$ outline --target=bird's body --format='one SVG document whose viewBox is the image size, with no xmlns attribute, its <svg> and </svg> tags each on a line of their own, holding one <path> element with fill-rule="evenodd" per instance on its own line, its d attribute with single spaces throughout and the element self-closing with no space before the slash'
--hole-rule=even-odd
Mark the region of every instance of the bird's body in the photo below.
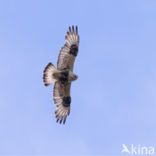
<svg viewBox="0 0 156 156">
<path fill-rule="evenodd" d="M 69 29 L 69 31 L 67 33 L 66 38 L 65 36 L 66 43 L 61 49 L 59 55 L 57 63 L 57 67 L 56 69 L 52 63 L 50 63 L 45 67 L 43 78 L 46 87 L 52 83 L 55 83 L 54 87 L 53 96 L 54 102 L 56 105 L 57 106 L 55 112 L 57 120 L 57 122 L 60 121 L 60 123 L 65 123 L 66 121 L 67 115 L 69 115 L 70 111 L 71 96 L 70 95 L 70 89 L 72 81 L 74 81 L 79 77 L 73 73 L 73 68 L 75 59 L 78 53 L 79 41 L 78 29 L 77 26 L 74 30 L 74 26 L 72 26 L 72 30 L 70 26 Z"/>
</svg>

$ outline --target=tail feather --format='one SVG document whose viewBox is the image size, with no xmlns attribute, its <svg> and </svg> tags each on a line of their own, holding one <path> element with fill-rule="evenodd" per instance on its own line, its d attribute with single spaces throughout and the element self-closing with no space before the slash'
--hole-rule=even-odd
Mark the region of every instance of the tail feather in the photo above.
<svg viewBox="0 0 156 156">
<path fill-rule="evenodd" d="M 57 80 L 53 75 L 55 72 L 56 74 L 58 70 L 56 69 L 52 63 L 48 63 L 48 64 L 45 68 L 44 70 L 43 79 L 45 86 L 47 86 L 57 81 Z"/>
</svg>

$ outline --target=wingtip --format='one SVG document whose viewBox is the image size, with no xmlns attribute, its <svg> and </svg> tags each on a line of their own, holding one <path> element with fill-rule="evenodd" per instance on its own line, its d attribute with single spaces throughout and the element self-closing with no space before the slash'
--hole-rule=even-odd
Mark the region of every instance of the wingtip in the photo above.
<svg viewBox="0 0 156 156">
<path fill-rule="evenodd" d="M 74 33 L 74 25 L 72 25 L 72 33 Z"/>
<path fill-rule="evenodd" d="M 69 25 L 69 32 L 71 32 L 71 27 Z"/>
<path fill-rule="evenodd" d="M 74 25 L 76 26 L 73 25 L 71 26 L 69 26 L 69 33 L 72 33 L 70 32 L 75 33 L 73 32 L 78 32 L 78 25 Z"/>
<path fill-rule="evenodd" d="M 76 34 L 78 34 L 78 26 L 76 24 Z"/>
<path fill-rule="evenodd" d="M 46 87 L 50 85 L 48 84 L 44 84 Z"/>
</svg>

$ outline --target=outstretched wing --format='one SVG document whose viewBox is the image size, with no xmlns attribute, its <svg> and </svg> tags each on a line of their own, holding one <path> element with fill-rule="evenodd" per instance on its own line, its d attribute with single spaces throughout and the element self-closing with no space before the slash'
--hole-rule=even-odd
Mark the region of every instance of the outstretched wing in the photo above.
<svg viewBox="0 0 156 156">
<path fill-rule="evenodd" d="M 68 69 L 72 71 L 73 71 L 73 67 L 75 59 L 75 57 L 76 57 L 78 53 L 79 41 L 78 28 L 76 25 L 75 29 L 73 25 L 71 30 L 71 27 L 69 27 L 69 29 L 65 37 L 66 42 L 64 46 L 61 48 L 58 59 L 57 66 L 58 70 L 61 70 Z"/>
<path fill-rule="evenodd" d="M 54 103 L 56 104 L 56 108 L 55 113 L 57 121 L 57 122 L 59 121 L 61 125 L 62 121 L 63 121 L 64 125 L 65 124 L 67 116 L 69 115 L 70 111 L 70 102 L 71 104 L 70 89 L 71 83 L 66 84 L 62 84 L 62 83 L 58 81 L 58 82 L 55 83 L 53 94 Z"/>
</svg>

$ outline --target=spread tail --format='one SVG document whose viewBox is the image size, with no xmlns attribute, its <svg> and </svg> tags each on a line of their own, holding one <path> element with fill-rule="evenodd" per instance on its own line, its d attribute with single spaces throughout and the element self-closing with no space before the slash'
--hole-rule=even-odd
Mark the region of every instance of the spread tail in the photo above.
<svg viewBox="0 0 156 156">
<path fill-rule="evenodd" d="M 45 68 L 44 70 L 43 79 L 45 86 L 47 86 L 51 84 L 56 82 L 57 81 L 56 77 L 53 76 L 55 72 L 56 74 L 58 71 L 54 66 L 52 63 L 48 63 L 48 64 Z"/>
</svg>

